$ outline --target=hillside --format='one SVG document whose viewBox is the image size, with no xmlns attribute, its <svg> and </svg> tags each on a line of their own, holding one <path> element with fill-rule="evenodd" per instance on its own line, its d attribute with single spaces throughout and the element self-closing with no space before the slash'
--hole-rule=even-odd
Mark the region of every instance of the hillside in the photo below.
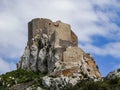
<svg viewBox="0 0 120 90">
<path fill-rule="evenodd" d="M 42 85 L 42 77 L 43 77 L 47 74 L 43 74 L 36 72 L 23 70 L 21 69 L 17 69 L 19 70 L 12 71 L 2 75 L 0 75 L 0 90 L 49 90 L 52 88 L 47 88 Z M 69 85 L 65 85 L 67 86 L 60 89 L 61 90 L 119 90 L 120 86 L 120 78 L 118 77 L 112 78 L 107 76 L 103 78 L 98 81 L 94 81 L 90 79 L 82 80 L 78 82 L 75 86 Z M 51 89 L 54 90 L 54 88 Z M 115 73 L 114 75 L 116 75 Z"/>
<path fill-rule="evenodd" d="M 59 21 L 54 22 L 48 19 L 44 18 L 35 18 L 28 23 L 28 41 L 23 54 L 20 59 L 20 60 L 17 64 L 17 70 L 9 72 L 5 74 L 0 76 L 0 86 L 1 90 L 8 90 L 6 89 L 15 90 L 39 90 L 43 89 L 52 90 L 75 90 L 73 89 L 80 90 L 87 90 L 87 88 L 92 90 L 94 85 L 94 90 L 98 88 L 102 88 L 102 87 L 106 89 L 108 88 L 105 88 L 104 84 L 109 86 L 111 84 L 106 79 L 102 81 L 101 75 L 94 59 L 89 53 L 87 53 L 79 47 L 78 46 L 78 38 L 74 32 L 71 29 L 70 25 Z"/>
</svg>

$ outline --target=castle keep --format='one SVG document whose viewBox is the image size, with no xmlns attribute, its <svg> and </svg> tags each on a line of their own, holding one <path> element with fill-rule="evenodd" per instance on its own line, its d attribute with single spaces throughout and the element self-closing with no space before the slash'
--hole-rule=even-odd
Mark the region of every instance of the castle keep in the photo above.
<svg viewBox="0 0 120 90">
<path fill-rule="evenodd" d="M 78 44 L 78 39 L 76 35 L 72 31 L 70 27 L 70 25 L 63 23 L 60 21 L 52 22 L 51 20 L 47 19 L 40 18 L 42 19 L 36 18 L 38 19 L 35 19 L 28 23 L 28 43 L 31 44 L 31 42 L 32 38 L 33 38 L 38 34 L 46 34 L 49 38 L 51 41 L 52 42 L 54 38 L 55 40 L 54 39 L 55 45 L 55 47 L 64 46 L 68 45 L 68 46 L 72 45 L 73 46 L 77 46 Z"/>
</svg>

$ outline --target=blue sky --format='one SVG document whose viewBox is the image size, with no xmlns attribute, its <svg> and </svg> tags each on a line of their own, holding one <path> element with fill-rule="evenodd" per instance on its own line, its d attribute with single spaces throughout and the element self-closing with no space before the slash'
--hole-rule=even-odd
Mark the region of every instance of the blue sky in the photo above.
<svg viewBox="0 0 120 90">
<path fill-rule="evenodd" d="M 120 48 L 120 0 L 1 0 L 0 3 L 0 74 L 16 69 L 16 64 L 19 60 L 23 53 L 27 42 L 27 24 L 31 19 L 39 17 L 40 18 L 48 18 L 52 20 L 53 21 L 60 20 L 63 22 L 70 24 L 73 31 L 77 34 L 79 41 L 79 47 L 83 49 L 85 51 L 91 54 L 95 59 L 95 60 L 99 67 L 100 71 L 103 76 L 107 75 L 107 73 L 117 68 L 120 68 L 120 52 L 119 54 Z"/>
</svg>

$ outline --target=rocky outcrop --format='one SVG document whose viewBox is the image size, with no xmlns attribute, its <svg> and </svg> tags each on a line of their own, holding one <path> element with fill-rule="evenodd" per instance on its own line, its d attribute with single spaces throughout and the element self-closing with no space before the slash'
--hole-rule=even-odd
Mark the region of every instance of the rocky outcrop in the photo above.
<svg viewBox="0 0 120 90">
<path fill-rule="evenodd" d="M 28 83 L 23 83 L 15 85 L 12 87 L 8 89 L 11 90 L 26 90 L 24 89 L 28 90 L 32 90 L 30 89 L 25 89 L 27 88 L 33 84 L 33 82 L 26 82 Z"/>
<path fill-rule="evenodd" d="M 76 82 L 76 80 L 80 80 L 86 78 L 101 78 L 101 75 L 95 62 L 93 58 L 90 54 L 86 53 L 80 48 L 78 46 L 78 39 L 74 32 L 71 29 L 70 25 L 64 23 L 60 21 L 54 22 L 48 19 L 42 19 L 37 18 L 35 19 L 34 19 L 28 23 L 28 42 L 23 55 L 21 58 L 21 59 L 17 65 L 17 68 L 25 69 L 34 71 L 38 71 L 42 73 L 47 73 L 47 75 L 44 79 L 43 77 L 43 82 L 47 82 L 48 81 L 45 81 L 52 77 L 56 77 L 56 79 L 52 79 L 52 81 L 56 83 L 56 80 L 60 83 L 62 83 L 62 81 L 58 81 L 63 79 L 63 77 L 68 81 L 72 80 L 71 83 Z M 70 79 L 75 76 L 74 80 Z M 51 81 L 48 82 L 49 84 Z"/>
<path fill-rule="evenodd" d="M 79 77 L 73 77 L 75 78 L 71 77 L 65 77 L 63 76 L 54 78 L 46 76 L 44 77 L 43 78 L 42 84 L 50 90 L 59 90 L 60 89 L 61 90 L 67 86 L 68 85 L 69 85 L 73 86 L 77 84 L 80 79 Z"/>
<path fill-rule="evenodd" d="M 118 69 L 113 71 L 109 73 L 106 77 L 106 78 L 111 79 L 120 78 L 120 68 Z"/>
</svg>

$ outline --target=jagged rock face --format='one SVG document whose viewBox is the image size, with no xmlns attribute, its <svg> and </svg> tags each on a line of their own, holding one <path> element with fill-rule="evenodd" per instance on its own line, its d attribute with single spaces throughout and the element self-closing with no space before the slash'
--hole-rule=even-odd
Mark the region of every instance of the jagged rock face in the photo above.
<svg viewBox="0 0 120 90">
<path fill-rule="evenodd" d="M 51 21 L 52 20 L 40 18 L 42 19 L 36 18 L 38 19 L 33 19 L 28 25 L 28 43 L 25 49 L 25 51 L 21 59 L 17 65 L 18 70 L 19 68 L 36 71 L 39 71 L 43 73 L 48 73 L 48 75 L 53 76 L 79 76 L 80 79 L 87 77 L 94 78 L 100 78 L 101 76 L 101 75 L 95 62 L 93 58 L 90 54 L 85 53 L 82 49 L 78 47 L 78 39 L 76 35 L 73 32 L 70 27 L 70 25 L 61 22 L 61 21 L 53 22 Z"/>
</svg>

